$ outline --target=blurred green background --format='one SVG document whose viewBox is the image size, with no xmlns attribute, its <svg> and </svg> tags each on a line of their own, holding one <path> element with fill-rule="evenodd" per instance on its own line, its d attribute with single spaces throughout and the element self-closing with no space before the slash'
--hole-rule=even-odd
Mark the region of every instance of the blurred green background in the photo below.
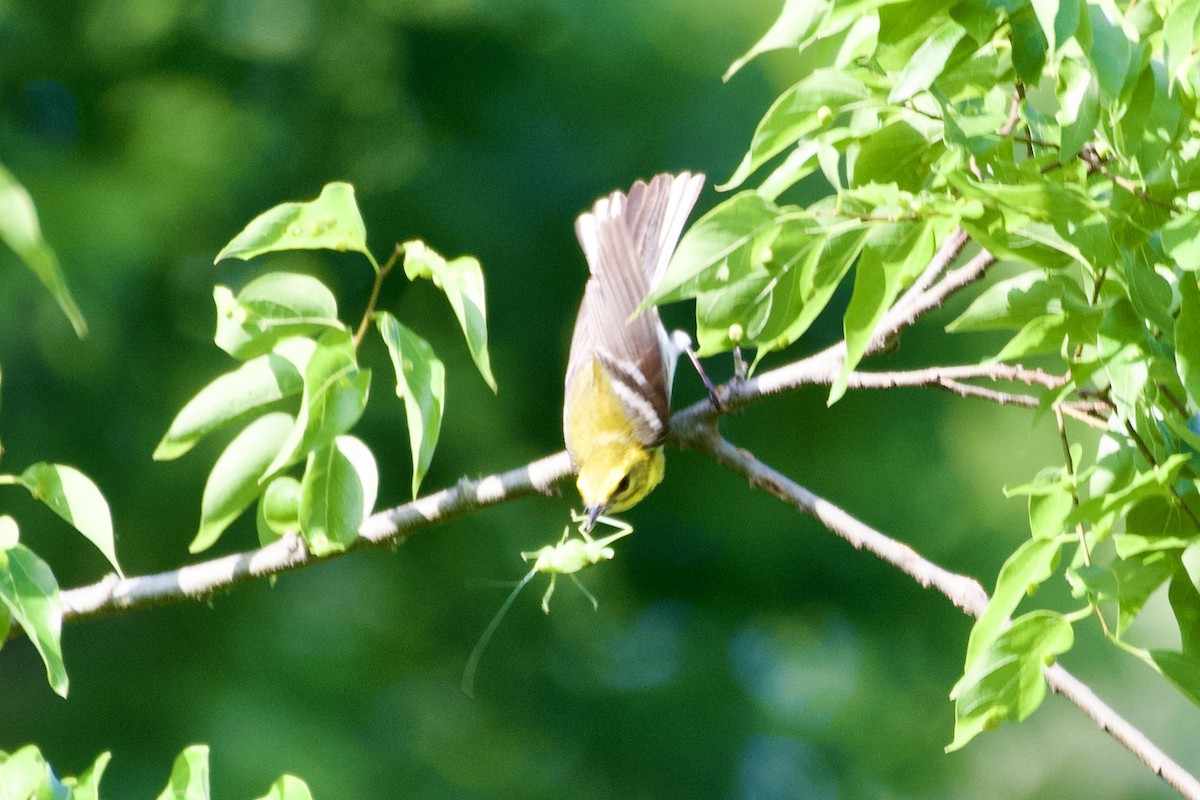
<svg viewBox="0 0 1200 800">
<path fill-rule="evenodd" d="M 238 287 L 269 268 L 308 270 L 336 288 L 347 319 L 361 313 L 372 275 L 360 257 L 307 253 L 212 266 L 212 257 L 253 215 L 281 201 L 311 199 L 330 179 L 354 182 L 376 255 L 417 236 L 447 255 L 475 254 L 485 266 L 498 397 L 476 375 L 447 304 L 431 287 L 391 282 L 381 303 L 433 343 L 450 369 L 444 433 L 426 487 L 506 469 L 561 448 L 559 406 L 569 332 L 586 273 L 571 223 L 597 196 L 662 170 L 694 169 L 725 180 L 771 99 L 798 78 L 786 54 L 761 59 L 725 86 L 719 76 L 775 19 L 776 0 L 657 2 L 321 0 L 0 0 L 0 158 L 30 190 L 93 332 L 79 342 L 47 294 L 9 254 L 0 254 L 0 357 L 5 383 L 0 428 L 8 472 L 42 459 L 74 464 L 98 480 L 114 511 L 120 557 L 131 574 L 165 570 L 188 561 L 205 473 L 228 437 L 216 437 L 178 463 L 154 464 L 149 455 L 179 406 L 232 362 L 211 343 L 214 281 Z M 103 749 L 115 751 L 104 783 L 109 797 L 154 797 L 177 751 L 193 741 L 211 743 L 214 797 L 254 797 L 285 770 L 306 779 L 317 797 L 540 798 L 1144 798 L 1172 796 L 1162 784 L 1066 703 L 1052 697 L 1030 722 L 987 735 L 950 757 L 951 702 L 970 623 L 944 601 L 692 453 L 671 453 L 667 482 L 627 517 L 638 528 L 613 561 L 582 576 L 602 604 L 597 612 L 564 580 L 548 618 L 539 611 L 540 580 L 516 603 L 482 660 L 473 701 L 459 687 L 473 644 L 525 566 L 518 554 L 557 539 L 574 496 L 524 500 L 424 531 L 395 552 L 362 554 L 213 599 L 73 625 L 63 635 L 72 692 L 65 702 L 52 694 L 33 648 L 22 639 L 0 652 L 0 750 L 36 741 L 61 773 L 78 773 Z M 1060 457 L 1051 421 L 923 390 L 852 394 L 830 410 L 816 389 L 770 400 L 722 423 L 732 439 L 830 499 L 949 568 L 992 582 L 1002 560 L 1026 534 L 1024 504 L 1000 493 Z M 1066 663 L 1186 765 L 1199 768 L 1200 715 L 1160 681 L 1084 629 Z M 381 462 L 381 507 L 408 499 L 407 438 L 381 346 L 370 344 L 363 357 L 377 368 L 372 406 L 357 430 Z M 98 580 L 104 563 L 48 513 L 10 489 L 2 500 L 66 587 Z M 884 362 L 913 365 L 974 360 L 982 342 L 940 333 L 961 297 Z M 829 315 L 787 358 L 838 338 L 839 320 Z M 253 520 L 243 519 L 221 539 L 222 553 L 254 546 Z M 698 380 L 680 369 L 678 403 L 701 398 Z M 1169 617 L 1151 609 L 1145 636 L 1171 637 Z M 715 358 L 710 371 L 727 376 L 729 361 Z M 707 188 L 700 212 L 719 199 Z"/>
</svg>

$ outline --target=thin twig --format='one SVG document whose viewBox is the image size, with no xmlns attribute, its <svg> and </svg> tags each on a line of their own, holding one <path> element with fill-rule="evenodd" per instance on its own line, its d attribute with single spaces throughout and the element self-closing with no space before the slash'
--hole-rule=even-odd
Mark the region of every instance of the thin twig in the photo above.
<svg viewBox="0 0 1200 800">
<path fill-rule="evenodd" d="M 864 388 L 888 388 L 906 386 L 929 386 L 944 380 L 965 380 L 980 379 L 1023 383 L 1030 386 L 1039 385 L 1049 389 L 1059 389 L 1068 382 L 1064 376 L 1050 374 L 1039 368 L 1027 368 L 1020 364 L 991 363 L 941 366 L 911 370 L 879 372 L 861 371 L 853 373 L 858 385 Z"/>
<path fill-rule="evenodd" d="M 968 234 L 959 226 L 945 240 L 934 255 L 930 262 L 917 279 L 893 306 L 902 307 L 910 304 L 927 291 L 936 279 L 941 276 L 958 257 L 961 253 L 968 241 Z"/>
<path fill-rule="evenodd" d="M 1138 198 L 1168 211 L 1175 211 L 1176 209 L 1173 203 L 1155 197 L 1129 179 L 1116 174 L 1109 169 L 1105 160 L 1101 157 L 1092 144 L 1088 143 L 1081 148 L 1078 157 L 1094 171 L 1099 172 L 1110 180 L 1117 186 Z"/>
<path fill-rule="evenodd" d="M 359 325 L 353 337 L 353 344 L 356 349 L 360 346 L 370 323 L 376 305 L 383 281 L 396 264 L 399 256 L 403 250 L 402 245 L 396 244 L 391 255 L 381 268 L 377 271 L 368 302 Z"/>
<path fill-rule="evenodd" d="M 988 602 L 986 591 L 972 578 L 951 572 L 924 558 L 910 547 L 879 532 L 782 474 L 764 464 L 747 451 L 736 447 L 719 436 L 713 426 L 696 429 L 697 436 L 687 442 L 690 447 L 710 455 L 714 460 L 745 479 L 750 485 L 764 490 L 800 511 L 814 517 L 829 530 L 844 539 L 857 549 L 867 550 L 911 577 L 925 588 L 934 588 L 971 617 L 980 617 Z M 1057 663 L 1042 669 L 1048 686 L 1077 707 L 1179 793 L 1190 800 L 1200 800 L 1200 782 L 1161 750 L 1138 729 L 1105 703 L 1086 685 Z"/>
</svg>

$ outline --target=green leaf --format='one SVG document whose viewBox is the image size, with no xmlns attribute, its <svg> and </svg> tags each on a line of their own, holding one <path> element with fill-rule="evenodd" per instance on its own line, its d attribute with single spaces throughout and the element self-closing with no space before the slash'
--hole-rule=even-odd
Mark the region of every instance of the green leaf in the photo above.
<svg viewBox="0 0 1200 800">
<path fill-rule="evenodd" d="M 935 235 L 940 230 L 931 222 L 913 223 L 884 223 L 871 229 L 856 268 L 854 290 L 843 318 L 846 352 L 841 369 L 831 388 L 828 402 L 832 405 L 845 393 L 849 375 L 861 360 L 879 322 L 903 289 L 916 278 L 932 258 L 935 248 Z"/>
<path fill-rule="evenodd" d="M 731 177 L 724 185 L 717 187 L 719 191 L 727 191 L 740 185 L 754 172 L 769 160 L 797 142 L 812 135 L 838 116 L 842 111 L 867 102 L 871 97 L 871 91 L 861 82 L 840 70 L 825 69 L 816 71 L 782 94 L 768 110 L 756 129 L 749 150 Z"/>
<path fill-rule="evenodd" d="M 349 331 L 328 331 L 318 339 L 316 348 L 305 369 L 303 394 L 300 410 L 291 433 L 262 477 L 266 478 L 306 457 L 309 452 L 319 449 L 355 425 L 365 409 L 370 387 L 370 370 L 359 369 L 353 340 Z"/>
<path fill-rule="evenodd" d="M 0 165 L 0 238 L 21 260 L 47 288 L 71 323 L 77 335 L 81 337 L 87 334 L 86 321 L 70 293 L 60 265 L 54 252 L 43 238 L 36 210 L 30 195 L 11 173 Z"/>
<path fill-rule="evenodd" d="M 301 532 L 300 514 L 301 492 L 301 483 L 295 477 L 284 475 L 272 479 L 266 486 L 259 500 L 256 522 L 261 546 L 265 545 L 287 534 Z"/>
<path fill-rule="evenodd" d="M 829 229 L 817 228 L 816 235 L 796 224 L 785 224 L 772 244 L 771 270 L 765 277 L 751 276 L 723 291 L 702 295 L 697 302 L 697 329 L 701 356 L 730 350 L 734 344 L 757 347 L 755 366 L 766 354 L 786 347 L 802 336 L 820 315 L 861 251 L 870 229 L 866 224 L 847 227 L 834 222 Z M 737 324 L 744 328 L 743 341 L 737 342 L 730 337 L 730 329 Z M 751 297 L 752 305 L 748 306 L 739 297 Z"/>
<path fill-rule="evenodd" d="M 20 477 L 21 482 L 36 500 L 41 502 L 74 527 L 96 546 L 114 568 L 118 575 L 123 575 L 116 557 L 112 522 L 109 507 L 98 487 L 83 473 L 72 467 L 56 464 L 38 463 L 25 470 Z"/>
<path fill-rule="evenodd" d="M 759 55 L 774 50 L 797 47 L 816 32 L 831 9 L 831 4 L 826 0 L 786 0 L 783 10 L 766 34 L 742 56 L 733 62 L 723 76 L 723 81 L 728 81 L 745 65 Z"/>
<path fill-rule="evenodd" d="M 84 773 L 76 778 L 64 778 L 64 784 L 71 789 L 71 800 L 99 800 L 99 785 L 105 770 L 111 758 L 111 752 L 105 752 L 100 754 Z"/>
<path fill-rule="evenodd" d="M 699 292 L 721 288 L 735 283 L 760 267 L 768 254 L 768 245 L 785 212 L 753 191 L 744 191 L 725 200 L 694 223 L 683 236 L 662 278 L 643 302 L 639 313 L 652 306 L 694 297 Z"/>
<path fill-rule="evenodd" d="M 16 545 L 19 541 L 19 531 L 18 526 L 14 518 L 6 514 L 0 516 L 0 551 L 9 549 Z"/>
<path fill-rule="evenodd" d="M 1163 650 L 1151 650 L 1149 655 L 1155 665 L 1172 684 L 1194 704 L 1200 706 L 1200 660 L 1198 656 Z"/>
<path fill-rule="evenodd" d="M 300 526 L 313 553 L 319 556 L 346 549 L 358 536 L 358 529 L 374 508 L 378 486 L 378 471 L 373 455 L 366 445 L 353 436 L 339 436 L 330 444 L 310 454 L 306 471 L 302 480 L 299 507 Z"/>
<path fill-rule="evenodd" d="M 1076 0 L 1031 0 L 1030 4 L 1041 27 L 1047 43 L 1047 51 L 1052 53 L 1070 37 L 1075 33 L 1080 21 L 1080 3 Z"/>
<path fill-rule="evenodd" d="M 239 360 L 245 360 L 269 352 L 282 339 L 319 333 L 330 329 L 341 330 L 345 328 L 337 317 L 337 304 L 332 292 L 318 279 L 300 274 L 276 272 L 262 275 L 244 287 L 236 296 L 225 286 L 214 287 L 214 298 L 217 310 L 217 323 L 214 341 L 220 348 Z"/>
<path fill-rule="evenodd" d="M 936 131 L 925 125 L 918 126 L 901 119 L 857 140 L 847 148 L 847 175 L 851 186 L 860 191 L 871 191 L 878 186 L 896 187 L 905 192 L 918 193 L 924 187 L 932 166 L 942 150 L 940 125 Z M 877 208 L 876 212 L 881 216 L 887 212 Z"/>
<path fill-rule="evenodd" d="M 184 749 L 175 760 L 168 783 L 156 800 L 210 800 L 209 778 L 209 749 L 207 745 L 193 745 Z"/>
<path fill-rule="evenodd" d="M 1034 611 L 1019 618 L 972 661 L 950 694 L 956 703 L 954 740 L 946 747 L 947 752 L 960 749 L 981 732 L 993 729 L 1004 721 L 1021 721 L 1030 715 L 1042 702 L 1047 691 L 1042 669 L 1058 655 L 1070 649 L 1073 643 L 1073 631 L 1069 622 L 1059 614 L 1048 611 Z"/>
<path fill-rule="evenodd" d="M 1179 313 L 1175 325 L 1174 339 L 1176 347 L 1175 358 L 1178 374 L 1193 403 L 1200 403 L 1200 287 L 1194 274 L 1184 272 L 1180 277 L 1178 284 L 1180 299 Z"/>
<path fill-rule="evenodd" d="M 402 246 L 405 254 L 404 269 L 410 281 L 419 277 L 431 280 L 447 297 L 463 331 L 470 352 L 480 374 L 493 392 L 497 392 L 497 384 L 492 373 L 487 346 L 485 291 L 481 266 L 473 257 L 460 257 L 448 262 L 420 241 L 409 241 Z"/>
<path fill-rule="evenodd" d="M 963 147 L 971 154 L 979 156 L 993 152 L 1004 142 L 1008 142 L 997 134 L 1007 119 L 1011 103 L 1011 95 L 999 86 L 995 86 L 974 103 L 950 102 L 943 98 L 937 98 L 942 109 L 945 142 Z"/>
<path fill-rule="evenodd" d="M 217 459 L 205 485 L 202 500 L 201 518 L 198 533 L 189 547 L 190 552 L 195 553 L 206 549 L 216 542 L 220 535 L 253 501 L 261 491 L 259 482 L 282 447 L 291 435 L 296 421 L 292 416 L 283 412 L 271 412 L 253 421 L 234 438 Z"/>
<path fill-rule="evenodd" d="M 995 589 L 984 612 L 978 619 L 972 629 L 966 655 L 966 671 L 970 672 L 973 666 L 988 650 L 996 640 L 1011 615 L 1031 589 L 1035 588 L 1051 576 L 1064 541 L 1062 537 L 1048 538 L 1035 538 L 1025 541 L 1006 561 L 1000 570 Z"/>
<path fill-rule="evenodd" d="M 1064 310 L 1076 304 L 1086 305 L 1086 299 L 1074 283 L 1038 270 L 1032 270 L 992 284 L 974 299 L 965 311 L 946 327 L 949 332 L 980 331 L 1002 329 L 1018 330 L 1035 321 L 1050 315 L 1061 315 Z"/>
<path fill-rule="evenodd" d="M 1067 520 L 1074 506 L 1074 494 L 1061 468 L 1047 468 L 1041 472 L 1033 482 L 1015 487 L 1005 487 L 1005 497 L 1024 495 L 1029 497 L 1029 516 L 1031 533 L 1036 538 L 1052 538 L 1064 532 Z"/>
<path fill-rule="evenodd" d="M 1200 0 L 1184 0 L 1169 6 L 1163 24 L 1163 41 L 1166 66 L 1171 76 L 1188 86 L 1187 74 L 1196 63 L 1198 56 L 1196 43 L 1200 38 Z"/>
<path fill-rule="evenodd" d="M 1133 46 L 1119 25 L 1109 20 L 1101 6 L 1088 3 L 1087 8 L 1091 33 L 1091 45 L 1088 53 L 1101 90 L 1108 99 L 1113 100 L 1118 99 L 1130 75 L 1130 68 L 1133 57 Z M 1121 13 L 1114 8 L 1112 13 Z"/>
<path fill-rule="evenodd" d="M 271 786 L 267 794 L 256 800 L 312 800 L 312 796 L 305 782 L 294 776 L 285 774 L 276 780 Z"/>
<path fill-rule="evenodd" d="M 947 66 L 949 57 L 959 42 L 966 34 L 966 30 L 954 20 L 947 18 L 915 52 L 905 67 L 901 70 L 889 95 L 888 103 L 899 104 L 908 100 L 918 93 L 929 89 Z"/>
<path fill-rule="evenodd" d="M 1033 85 L 1037 83 L 1046 64 L 1047 45 L 1037 18 L 1032 8 L 1026 5 L 1010 14 L 1012 54 L 1012 63 L 1017 74 L 1026 84 Z"/>
<path fill-rule="evenodd" d="M 300 249 L 321 249 L 362 252 L 379 271 L 367 247 L 365 226 L 355 200 L 354 187 L 344 182 L 333 182 L 325 185 L 317 199 L 307 202 L 289 202 L 278 205 L 259 215 L 220 251 L 213 263 L 232 257 L 247 260 L 264 253 Z"/>
<path fill-rule="evenodd" d="M 1179 566 L 1179 557 L 1176 552 L 1159 550 L 1146 552 L 1113 561 L 1109 567 L 1116 577 L 1118 592 L 1118 617 L 1116 635 L 1121 636 L 1128 629 L 1153 593 L 1176 572 Z"/>
<path fill-rule="evenodd" d="M 56 800 L 54 794 L 42 794 L 53 773 L 42 754 L 35 745 L 26 745 L 0 761 L 0 796 L 7 800 L 40 800 L 44 798 Z"/>
<path fill-rule="evenodd" d="M 1171 501 L 1170 487 L 1174 484 L 1189 458 L 1187 454 L 1177 454 L 1169 457 L 1161 464 L 1141 472 L 1134 472 L 1131 477 L 1116 483 L 1104 493 L 1095 495 L 1082 502 L 1073 512 L 1068 521 L 1069 526 L 1081 521 L 1091 527 L 1091 536 L 1097 541 L 1103 539 L 1122 516 L 1132 512 L 1148 499 L 1159 498 Z"/>
<path fill-rule="evenodd" d="M 1155 268 L 1152 264 L 1142 258 L 1140 253 L 1127 253 L 1123 265 L 1129 292 L 1129 298 L 1137 315 L 1154 325 L 1159 331 L 1168 332 L 1176 326 L 1170 309 L 1173 301 L 1171 285 Z"/>
<path fill-rule="evenodd" d="M 1172 577 L 1168 597 L 1179 628 L 1181 640 L 1181 650 L 1186 655 L 1194 657 L 1200 656 L 1200 593 L 1196 584 L 1200 577 L 1196 572 L 1196 556 L 1200 554 L 1200 545 L 1191 545 L 1181 558 L 1182 565 Z"/>
<path fill-rule="evenodd" d="M 12 617 L 26 632 L 41 656 L 46 668 L 48 681 L 52 689 L 61 696 L 67 697 L 68 680 L 61 652 L 61 634 L 62 614 L 58 584 L 48 565 L 24 545 L 18 544 L 0 554 L 0 599 L 6 606 Z"/>
<path fill-rule="evenodd" d="M 1174 217 L 1164 225 L 1160 233 L 1163 247 L 1180 268 L 1194 273 L 1200 271 L 1200 212 L 1192 211 Z"/>
<path fill-rule="evenodd" d="M 1060 104 L 1055 118 L 1062 128 L 1062 159 L 1070 159 L 1076 156 L 1084 144 L 1094 137 L 1100 113 L 1099 88 L 1094 75 L 1078 61 L 1068 59 L 1063 61 L 1059 71 L 1058 99 Z"/>
<path fill-rule="evenodd" d="M 310 338 L 292 337 L 278 342 L 270 353 L 251 359 L 239 367 L 213 380 L 185 405 L 174 420 L 153 454 L 154 460 L 172 460 L 184 454 L 209 433 L 280 400 L 300 393 L 303 388 L 303 374 L 316 345 Z"/>
<path fill-rule="evenodd" d="M 426 341 L 401 324 L 388 312 L 376 314 L 376 323 L 390 355 L 397 379 L 396 394 L 404 401 L 413 463 L 412 491 L 415 498 L 431 461 L 439 435 L 445 399 L 445 368 Z"/>
<path fill-rule="evenodd" d="M 965 173 L 951 172 L 945 177 L 964 197 L 977 199 L 986 204 L 1005 208 L 1036 221 L 1051 222 L 1062 219 L 1083 220 L 1091 214 L 1103 210 L 1097 201 L 1083 188 L 1073 183 L 1063 183 L 1042 179 L 1027 183 L 984 183 L 969 177 Z"/>
</svg>

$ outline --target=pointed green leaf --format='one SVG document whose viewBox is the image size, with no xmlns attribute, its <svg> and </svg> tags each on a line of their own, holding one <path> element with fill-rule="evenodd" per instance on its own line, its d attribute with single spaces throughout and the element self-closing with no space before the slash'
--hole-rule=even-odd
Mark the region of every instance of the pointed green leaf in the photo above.
<svg viewBox="0 0 1200 800">
<path fill-rule="evenodd" d="M 831 9 L 831 4 L 826 0 L 786 0 L 783 10 L 766 34 L 742 56 L 733 62 L 723 76 L 723 80 L 727 82 L 743 67 L 757 56 L 769 51 L 797 47 L 816 32 Z"/>
<path fill-rule="evenodd" d="M 640 306 L 639 313 L 652 306 L 693 297 L 699 292 L 720 289 L 737 282 L 761 267 L 768 254 L 767 246 L 784 211 L 752 191 L 744 191 L 725 200 L 694 223 L 683 236 L 663 276 Z"/>
<path fill-rule="evenodd" d="M 1062 154 L 1064 158 L 1073 158 L 1094 135 L 1100 113 L 1099 88 L 1094 75 L 1078 61 L 1065 58 L 1059 70 L 1059 109 L 1056 113 L 1056 119 L 1062 127 Z"/>
<path fill-rule="evenodd" d="M 305 782 L 294 776 L 285 774 L 279 778 L 272 784 L 268 793 L 256 800 L 312 800 L 312 796 Z"/>
<path fill-rule="evenodd" d="M 1034 481 L 1013 487 L 1004 487 L 1005 497 L 1024 496 L 1029 497 L 1029 517 L 1031 534 L 1036 538 L 1054 538 L 1066 530 L 1066 522 L 1074 506 L 1074 495 L 1072 485 L 1067 479 L 1062 468 L 1047 468 L 1042 470 Z"/>
<path fill-rule="evenodd" d="M 357 537 L 359 528 L 374 508 L 378 486 L 378 471 L 373 455 L 364 443 L 352 436 L 339 436 L 330 444 L 310 454 L 301 487 L 299 506 L 299 522 L 312 552 L 319 556 L 346 549 Z"/>
<path fill-rule="evenodd" d="M 1192 211 L 1174 217 L 1164 225 L 1160 232 L 1163 247 L 1181 269 L 1194 273 L 1200 271 L 1200 212 Z"/>
<path fill-rule="evenodd" d="M 197 535 L 189 547 L 189 551 L 195 553 L 206 549 L 216 542 L 220 535 L 253 501 L 261 491 L 259 481 L 292 432 L 296 421 L 291 415 L 281 412 L 271 412 L 253 421 L 234 438 L 218 458 L 208 477 L 203 494 L 200 526 Z"/>
<path fill-rule="evenodd" d="M 261 276 L 245 286 L 236 296 L 226 287 L 218 286 L 213 290 L 217 312 L 217 322 L 214 340 L 218 346 L 237 359 L 244 360 L 269 352 L 281 339 L 318 333 L 329 329 L 342 330 L 345 326 L 338 320 L 336 301 L 332 293 L 322 282 L 313 277 L 294 273 L 275 272 Z"/>
<path fill-rule="evenodd" d="M 232 257 L 247 260 L 267 252 L 300 249 L 323 249 L 362 252 L 375 266 L 375 261 L 367 249 L 365 226 L 357 206 L 353 185 L 341 182 L 333 182 L 325 185 L 317 199 L 307 202 L 289 202 L 278 205 L 261 214 L 253 220 L 231 241 L 218 254 L 213 263 Z"/>
<path fill-rule="evenodd" d="M 1010 41 L 1012 45 L 1012 62 L 1019 78 L 1029 84 L 1036 84 L 1046 63 L 1047 55 L 1047 43 L 1036 15 L 1029 6 L 1026 5 L 1008 16 L 1012 29 Z"/>
<path fill-rule="evenodd" d="M 1178 283 L 1180 302 L 1178 317 L 1175 324 L 1176 366 L 1180 378 L 1191 400 L 1195 403 L 1200 403 L 1200 291 L 1195 274 L 1185 272 L 1180 275 Z"/>
<path fill-rule="evenodd" d="M 99 800 L 99 785 L 105 770 L 111 758 L 111 752 L 105 752 L 100 754 L 86 771 L 76 778 L 68 778 L 63 781 L 71 790 L 71 800 Z"/>
<path fill-rule="evenodd" d="M 943 149 L 941 126 L 914 124 L 906 120 L 899 120 L 865 136 L 859 137 L 848 147 L 846 167 L 849 183 L 858 194 L 879 192 L 889 194 L 899 190 L 916 193 L 921 191 L 928 179 L 932 166 Z M 888 211 L 877 208 L 876 215 L 882 216 Z"/>
<path fill-rule="evenodd" d="M 359 369 L 353 339 L 349 331 L 330 331 L 320 337 L 305 370 L 301 407 L 293 430 L 264 474 L 264 479 L 305 458 L 309 452 L 323 447 L 337 436 L 350 430 L 361 416 L 366 406 L 370 383 L 370 370 Z"/>
<path fill-rule="evenodd" d="M 828 401 L 831 405 L 844 393 L 849 375 L 861 360 L 879 322 L 903 289 L 920 274 L 934 254 L 935 236 L 940 229 L 931 222 L 913 223 L 888 223 L 874 227 L 870 232 L 856 268 L 853 293 L 843 319 L 847 352 L 838 376 L 832 385 Z"/>
<path fill-rule="evenodd" d="M 21 482 L 30 492 L 35 499 L 41 502 L 74 527 L 96 546 L 112 565 L 118 574 L 122 574 L 115 552 L 113 529 L 109 507 L 98 487 L 86 476 L 74 468 L 59 464 L 38 463 L 26 469 L 20 477 Z"/>
<path fill-rule="evenodd" d="M 0 551 L 6 550 L 11 548 L 19 542 L 19 531 L 18 526 L 14 518 L 9 515 L 0 515 Z"/>
<path fill-rule="evenodd" d="M 1118 21 L 1110 21 L 1104 9 L 1089 2 L 1086 6 L 1091 34 L 1091 45 L 1088 53 L 1100 87 L 1107 98 L 1115 100 L 1119 97 L 1129 75 L 1134 46 L 1122 29 L 1119 18 L 1121 13 L 1114 5 L 1110 7 L 1114 16 L 1118 17 Z"/>
<path fill-rule="evenodd" d="M 1011 615 L 1028 592 L 1050 577 L 1064 540 L 1057 538 L 1035 538 L 1027 540 L 1008 558 L 999 573 L 995 589 L 984 612 L 978 619 L 972 629 L 965 659 L 966 671 L 970 672 L 976 661 L 993 644 Z"/>
<path fill-rule="evenodd" d="M 390 313 L 384 312 L 376 315 L 376 322 L 391 357 L 397 380 L 396 393 L 404 401 L 413 462 L 412 492 L 415 498 L 429 466 L 438 440 L 445 399 L 445 368 L 426 341 L 401 324 Z"/>
<path fill-rule="evenodd" d="M 1197 589 L 1195 581 L 1200 575 L 1193 575 L 1188 566 L 1195 568 L 1196 555 L 1200 554 L 1200 545 L 1192 545 L 1182 558 L 1183 566 L 1174 573 L 1168 593 L 1170 604 L 1180 631 L 1181 649 L 1185 655 L 1200 657 L 1200 593 Z"/>
<path fill-rule="evenodd" d="M 964 312 L 946 327 L 949 332 L 957 332 L 1005 329 L 1017 330 L 1031 322 L 1047 315 L 1061 313 L 1063 306 L 1064 284 L 1040 270 L 1032 270 L 992 284 L 976 297 Z M 1086 301 L 1080 294 L 1080 300 Z"/>
<path fill-rule="evenodd" d="M 18 544 L 0 554 L 0 599 L 6 606 L 12 617 L 26 632 L 41 656 L 46 668 L 48 681 L 52 689 L 61 696 L 67 697 L 68 680 L 61 652 L 61 635 L 62 613 L 58 584 L 48 565 L 24 545 Z"/>
<path fill-rule="evenodd" d="M 270 353 L 251 359 L 239 367 L 213 380 L 185 405 L 174 420 L 153 454 L 154 460 L 171 460 L 185 454 L 203 437 L 223 426 L 237 421 L 250 413 L 283 399 L 300 393 L 303 388 L 303 374 L 316 345 L 310 338 L 292 337 L 278 342 Z"/>
<path fill-rule="evenodd" d="M 470 257 L 460 257 L 448 262 L 420 241 L 410 241 L 403 245 L 405 256 L 404 264 L 406 275 L 412 280 L 418 277 L 429 279 L 444 292 L 462 328 L 471 355 L 481 375 L 493 392 L 497 391 L 497 385 L 492 373 L 487 345 L 486 308 L 482 270 L 478 261 Z"/>
<path fill-rule="evenodd" d="M 1075 33 L 1080 21 L 1080 3 L 1076 0 L 1031 0 L 1030 4 L 1046 39 L 1048 52 L 1052 53 L 1071 36 Z"/>
<path fill-rule="evenodd" d="M 55 254 L 43 238 L 36 210 L 30 195 L 4 167 L 0 166 L 0 239 L 10 248 L 47 288 L 71 323 L 80 338 L 87 333 L 86 321 L 70 293 L 63 272 Z"/>
<path fill-rule="evenodd" d="M 947 751 L 959 750 L 981 732 L 993 729 L 1004 721 L 1020 721 L 1029 716 L 1040 705 L 1047 691 L 1042 669 L 1058 655 L 1070 649 L 1073 643 L 1073 631 L 1069 622 L 1059 614 L 1048 611 L 1035 611 L 1014 620 L 1013 625 L 997 637 L 968 667 L 951 692 L 951 698 L 955 700 L 955 736 Z"/>
<path fill-rule="evenodd" d="M 953 19 L 946 19 L 916 51 L 899 74 L 888 98 L 888 103 L 897 104 L 905 102 L 919 92 L 929 89 L 947 66 L 950 55 L 961 40 L 966 34 L 966 30 Z"/>
<path fill-rule="evenodd" d="M 1163 40 L 1166 65 L 1170 75 L 1188 86 L 1187 75 L 1200 56 L 1197 51 L 1196 43 L 1200 38 L 1200 0 L 1182 0 L 1169 6 L 1163 24 Z"/>
<path fill-rule="evenodd" d="M 792 145 L 816 133 L 844 111 L 871 99 L 871 91 L 861 82 L 840 70 L 824 69 L 813 73 L 783 93 L 768 110 L 756 129 L 749 150 L 729 180 L 717 190 L 724 191 L 736 188 L 765 163 Z"/>
<path fill-rule="evenodd" d="M 17 800 L 59 800 L 52 794 L 43 794 L 43 790 L 52 774 L 49 765 L 38 748 L 33 745 L 26 745 L 4 759 L 0 753 L 0 798 Z"/>
<path fill-rule="evenodd" d="M 209 749 L 207 745 L 192 745 L 183 750 L 175 761 L 167 784 L 156 800 L 210 800 L 209 776 Z"/>
<path fill-rule="evenodd" d="M 1194 705 L 1200 706 L 1200 657 L 1167 650 L 1152 650 L 1148 654 L 1154 664 L 1169 681 Z"/>
</svg>

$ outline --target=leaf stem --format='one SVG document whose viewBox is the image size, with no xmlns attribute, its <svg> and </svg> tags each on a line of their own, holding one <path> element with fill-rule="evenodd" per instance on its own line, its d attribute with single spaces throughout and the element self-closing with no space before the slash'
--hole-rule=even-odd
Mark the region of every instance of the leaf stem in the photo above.
<svg viewBox="0 0 1200 800">
<path fill-rule="evenodd" d="M 376 266 L 376 275 L 370 296 L 362 318 L 353 337 L 354 349 L 358 349 L 365 335 L 376 306 L 382 283 L 388 274 L 394 267 L 402 250 L 402 246 L 397 242 L 390 257 L 380 268 L 372 256 L 371 260 Z"/>
</svg>

